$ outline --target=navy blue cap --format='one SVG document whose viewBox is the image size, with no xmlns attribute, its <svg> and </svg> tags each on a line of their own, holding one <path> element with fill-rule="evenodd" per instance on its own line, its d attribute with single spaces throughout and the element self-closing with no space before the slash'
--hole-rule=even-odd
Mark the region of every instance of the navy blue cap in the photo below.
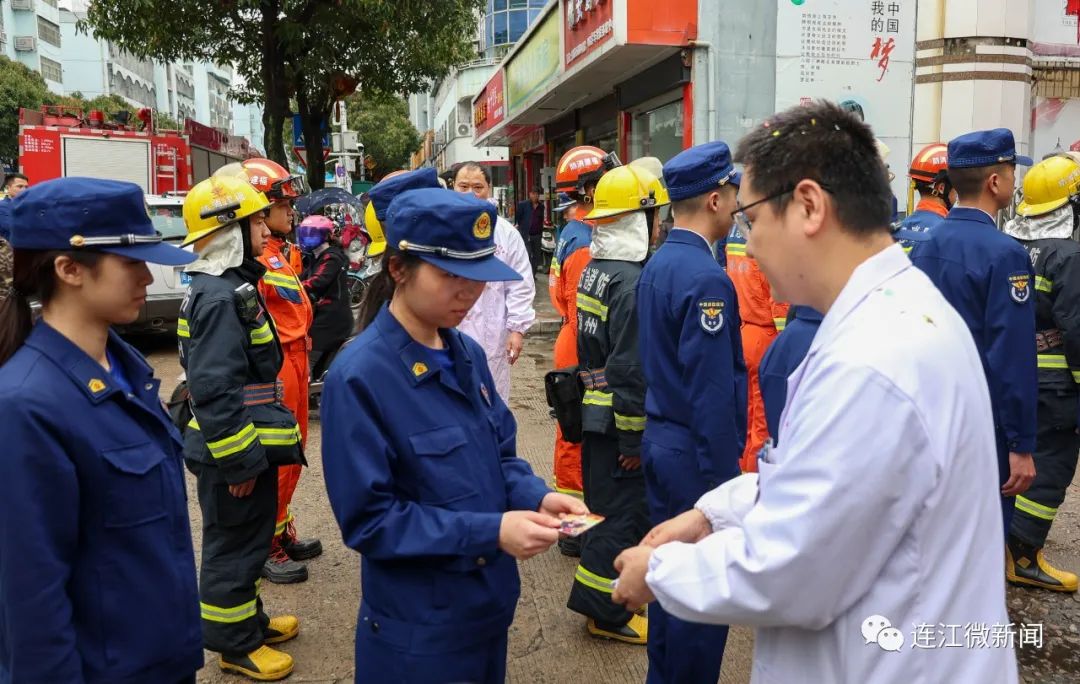
<svg viewBox="0 0 1080 684">
<path fill-rule="evenodd" d="M 41 182 L 26 189 L 13 202 L 13 222 L 10 241 L 13 248 L 32 250 L 80 250 L 111 253 L 137 260 L 166 265 L 183 265 L 196 260 L 193 253 L 164 242 L 151 221 L 142 190 L 133 183 L 101 179 L 70 177 Z"/>
<path fill-rule="evenodd" d="M 990 130 L 972 132 L 954 138 L 948 143 L 947 156 L 949 168 L 971 168 L 988 166 L 1009 162 L 1030 167 L 1034 163 L 1030 157 L 1017 155 L 1013 133 L 1004 127 Z"/>
<path fill-rule="evenodd" d="M 741 181 L 741 174 L 735 171 L 730 150 L 727 144 L 721 141 L 714 141 L 686 149 L 672 158 L 664 164 L 663 173 L 665 183 L 671 200 L 676 201 L 686 199 L 710 192 L 729 182 L 738 185 Z"/>
<path fill-rule="evenodd" d="M 376 217 L 380 222 L 385 222 L 391 201 L 399 194 L 408 190 L 423 188 L 443 188 L 439 183 L 437 171 L 433 168 L 427 167 L 400 174 L 383 180 L 378 183 L 369 190 L 369 199 L 373 203 Z"/>
<path fill-rule="evenodd" d="M 518 272 L 495 256 L 494 230 L 497 218 L 496 210 L 489 202 L 470 193 L 459 193 L 440 188 L 423 188 L 402 192 L 393 199 L 387 212 L 387 219 L 384 225 L 388 245 L 418 257 L 452 274 L 474 281 L 509 281 L 523 279 Z"/>
</svg>

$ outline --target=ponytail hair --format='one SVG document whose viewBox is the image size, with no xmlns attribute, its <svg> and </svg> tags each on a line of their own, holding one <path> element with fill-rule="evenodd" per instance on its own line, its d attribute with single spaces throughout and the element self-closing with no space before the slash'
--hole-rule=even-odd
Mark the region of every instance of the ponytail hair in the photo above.
<svg viewBox="0 0 1080 684">
<path fill-rule="evenodd" d="M 58 284 L 54 268 L 55 259 L 65 255 L 81 265 L 94 269 L 104 255 L 100 252 L 40 250 L 21 250 L 15 249 L 11 282 L 0 282 L 0 365 L 6 363 L 24 343 L 33 326 L 33 314 L 30 300 L 35 299 L 46 306 L 56 294 Z"/>
<path fill-rule="evenodd" d="M 391 274 L 391 261 L 395 260 L 397 265 L 401 267 L 406 275 L 410 275 L 422 262 L 418 256 L 401 251 L 388 245 L 381 259 L 382 268 L 380 272 L 374 276 L 365 293 L 358 317 L 356 332 L 361 332 L 369 326 L 376 316 L 383 305 L 391 299 L 397 286 Z"/>
</svg>

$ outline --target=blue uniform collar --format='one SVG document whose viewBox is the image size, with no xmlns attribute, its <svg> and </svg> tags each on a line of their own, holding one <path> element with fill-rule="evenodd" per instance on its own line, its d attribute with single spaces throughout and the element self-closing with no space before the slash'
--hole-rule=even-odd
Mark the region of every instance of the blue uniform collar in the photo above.
<svg viewBox="0 0 1080 684">
<path fill-rule="evenodd" d="M 121 390 L 108 371 L 68 339 L 42 320 L 35 325 L 25 344 L 38 351 L 64 371 L 85 394 L 92 403 L 97 404 Z M 153 372 L 142 357 L 136 353 L 111 330 L 108 345 L 110 351 L 127 373 L 136 395 L 150 406 L 160 403 L 157 396 L 160 382 L 153 377 Z"/>
<path fill-rule="evenodd" d="M 794 317 L 798 319 L 813 322 L 820 322 L 824 319 L 821 313 L 809 306 L 794 306 Z"/>
<path fill-rule="evenodd" d="M 961 206 L 954 205 L 947 215 L 946 219 L 955 219 L 979 222 L 996 227 L 996 223 L 990 215 L 984 211 L 978 208 Z"/>
<path fill-rule="evenodd" d="M 702 248 L 711 253 L 712 249 L 710 244 L 704 237 L 697 233 L 688 229 L 678 227 L 674 227 L 669 233 L 665 243 L 683 244 Z"/>
<path fill-rule="evenodd" d="M 403 370 L 414 386 L 433 378 L 437 378 L 447 387 L 465 395 L 471 388 L 472 362 L 457 331 L 440 329 L 440 333 L 449 346 L 454 363 L 453 373 L 442 369 L 435 354 L 423 345 L 415 341 L 398 321 L 388 310 L 388 304 L 384 304 L 373 321 L 379 332 L 393 349 L 397 351 Z"/>
</svg>

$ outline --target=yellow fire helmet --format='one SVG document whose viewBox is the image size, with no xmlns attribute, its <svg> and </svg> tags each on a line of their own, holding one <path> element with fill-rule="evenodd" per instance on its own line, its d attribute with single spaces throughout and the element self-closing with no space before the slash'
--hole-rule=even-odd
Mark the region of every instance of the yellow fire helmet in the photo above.
<svg viewBox="0 0 1080 684">
<path fill-rule="evenodd" d="M 365 211 L 364 223 L 365 229 L 371 241 L 368 247 L 367 255 L 370 257 L 378 256 L 384 253 L 386 248 L 386 241 L 383 228 L 376 216 L 374 203 L 369 201 Z"/>
<path fill-rule="evenodd" d="M 1055 210 L 1065 205 L 1071 197 L 1080 192 L 1080 165 L 1070 157 L 1062 155 L 1047 158 L 1032 166 L 1023 179 L 1023 199 L 1017 208 L 1017 213 L 1023 216 L 1038 216 Z"/>
<path fill-rule="evenodd" d="M 215 175 L 197 184 L 188 192 L 183 205 L 183 215 L 188 237 L 183 241 L 184 246 L 200 241 L 221 229 L 264 210 L 269 206 L 269 202 L 263 193 L 258 191 L 247 181 L 238 177 L 229 175 Z"/>
<path fill-rule="evenodd" d="M 608 218 L 631 212 L 659 207 L 670 203 L 667 192 L 656 176 L 634 165 L 618 166 L 605 173 L 598 182 L 594 196 L 594 209 L 584 217 L 591 220 Z"/>
</svg>

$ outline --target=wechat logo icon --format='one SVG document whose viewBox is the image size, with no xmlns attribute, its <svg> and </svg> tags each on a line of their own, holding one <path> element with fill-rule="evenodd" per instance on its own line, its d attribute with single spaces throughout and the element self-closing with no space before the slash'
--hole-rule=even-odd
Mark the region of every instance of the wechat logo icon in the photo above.
<svg viewBox="0 0 1080 684">
<path fill-rule="evenodd" d="M 898 629 L 892 626 L 890 620 L 880 615 L 871 615 L 861 623 L 861 633 L 866 645 L 876 643 L 883 651 L 898 652 L 903 647 L 905 639 L 903 633 Z"/>
</svg>

